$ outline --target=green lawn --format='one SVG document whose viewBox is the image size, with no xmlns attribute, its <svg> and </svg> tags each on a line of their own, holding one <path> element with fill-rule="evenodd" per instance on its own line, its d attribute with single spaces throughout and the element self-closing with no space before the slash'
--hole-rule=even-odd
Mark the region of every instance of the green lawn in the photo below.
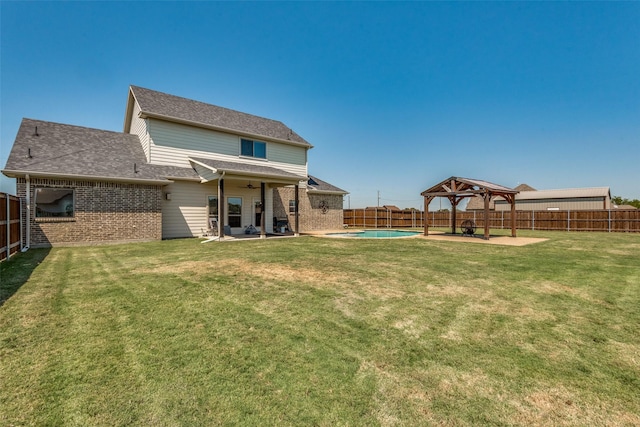
<svg viewBox="0 0 640 427">
<path fill-rule="evenodd" d="M 383 240 L 331 239 L 308 237 L 202 244 L 196 239 L 137 244 L 27 251 L 0 265 L 0 425 L 118 426 L 123 425 L 350 425 L 359 426 L 456 425 L 520 425 L 591 426 L 640 425 L 640 234 L 522 232 L 518 235 L 550 238 L 545 242 L 519 247 L 409 239 Z"/>
</svg>

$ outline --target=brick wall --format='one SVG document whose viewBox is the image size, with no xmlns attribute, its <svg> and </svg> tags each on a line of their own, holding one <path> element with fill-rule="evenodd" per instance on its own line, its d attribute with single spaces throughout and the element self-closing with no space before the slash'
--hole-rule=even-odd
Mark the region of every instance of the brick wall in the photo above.
<svg viewBox="0 0 640 427">
<path fill-rule="evenodd" d="M 162 217 L 161 208 L 162 186 L 121 183 L 31 178 L 31 246 L 51 246 L 61 244 L 95 244 L 134 241 L 157 240 L 162 239 Z M 68 188 L 74 190 L 74 215 L 70 218 L 35 218 L 35 209 L 34 200 L 35 188 Z M 17 191 L 19 197 L 26 197 L 26 179 L 17 179 Z"/>
<path fill-rule="evenodd" d="M 315 194 L 309 194 L 302 187 L 299 191 L 299 218 L 300 232 L 319 230 L 339 229 L 343 227 L 343 195 Z M 288 216 L 290 227 L 295 228 L 295 215 L 289 212 L 289 200 L 295 200 L 295 188 L 291 187 L 282 187 L 274 189 L 274 201 L 273 203 L 274 215 L 279 218 Z"/>
</svg>

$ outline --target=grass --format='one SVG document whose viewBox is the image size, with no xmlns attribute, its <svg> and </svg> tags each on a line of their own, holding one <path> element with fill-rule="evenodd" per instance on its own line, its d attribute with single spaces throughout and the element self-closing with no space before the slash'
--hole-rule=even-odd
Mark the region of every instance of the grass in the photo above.
<svg viewBox="0 0 640 427">
<path fill-rule="evenodd" d="M 457 425 L 640 425 L 640 234 L 522 232 L 518 235 L 550 238 L 546 242 L 520 247 L 429 241 L 421 239 L 375 240 L 302 238 L 201 244 L 195 239 L 126 245 L 32 250 L 0 265 L 0 425 L 169 425 Z"/>
</svg>

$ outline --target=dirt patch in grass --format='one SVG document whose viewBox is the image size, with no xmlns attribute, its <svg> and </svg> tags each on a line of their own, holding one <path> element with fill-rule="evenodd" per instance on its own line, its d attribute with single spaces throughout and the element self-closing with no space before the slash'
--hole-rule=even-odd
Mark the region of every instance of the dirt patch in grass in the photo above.
<svg viewBox="0 0 640 427">
<path fill-rule="evenodd" d="M 515 404 L 518 413 L 514 418 L 522 425 L 540 425 L 571 426 L 580 425 L 582 420 L 589 419 L 593 425 L 640 425 L 640 415 L 618 410 L 611 407 L 603 408 L 602 402 L 587 403 L 569 390 L 563 387 L 551 387 L 544 389 L 539 389 L 525 396 L 519 403 Z"/>
<path fill-rule="evenodd" d="M 430 234 L 427 236 L 420 236 L 419 238 L 430 240 L 449 241 L 453 242 L 487 244 L 494 245 L 517 246 L 523 246 L 543 242 L 549 239 L 543 238 L 520 237 L 500 236 L 492 236 L 487 240 L 479 236 L 469 237 L 460 235 L 444 234 Z"/>
</svg>

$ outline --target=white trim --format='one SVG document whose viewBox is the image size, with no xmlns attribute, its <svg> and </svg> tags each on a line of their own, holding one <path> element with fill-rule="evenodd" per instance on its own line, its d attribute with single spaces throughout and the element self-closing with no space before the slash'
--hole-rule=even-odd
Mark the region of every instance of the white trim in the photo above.
<svg viewBox="0 0 640 427">
<path fill-rule="evenodd" d="M 126 178 L 99 176 L 67 174 L 61 174 L 41 172 L 6 170 L 0 171 L 5 175 L 12 178 L 21 178 L 28 175 L 39 178 L 52 179 L 68 179 L 77 180 L 100 181 L 108 181 L 141 184 L 168 185 L 174 181 L 168 179 L 164 180 L 144 179 Z"/>
</svg>

